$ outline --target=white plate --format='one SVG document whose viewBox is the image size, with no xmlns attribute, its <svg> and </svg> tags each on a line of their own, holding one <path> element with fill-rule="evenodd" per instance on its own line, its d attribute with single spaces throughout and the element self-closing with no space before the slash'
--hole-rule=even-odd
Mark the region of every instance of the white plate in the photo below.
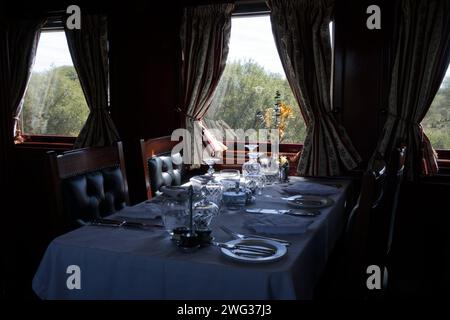
<svg viewBox="0 0 450 320">
<path fill-rule="evenodd" d="M 328 197 L 309 195 L 297 195 L 299 196 L 295 196 L 291 197 L 291 200 L 288 200 L 288 205 L 295 208 L 309 209 L 322 208 L 327 207 L 333 204 L 334 203 L 333 199 L 332 199 Z"/>
<path fill-rule="evenodd" d="M 249 238 L 245 239 L 236 239 L 225 243 L 231 245 L 235 245 L 239 244 L 256 246 L 270 248 L 275 249 L 275 253 L 269 256 L 249 256 L 238 254 L 239 251 L 234 252 L 231 250 L 225 248 L 221 248 L 221 252 L 226 256 L 234 260 L 249 263 L 263 263 L 277 261 L 281 259 L 287 252 L 286 246 L 274 241 L 263 239 L 254 239 Z"/>
</svg>

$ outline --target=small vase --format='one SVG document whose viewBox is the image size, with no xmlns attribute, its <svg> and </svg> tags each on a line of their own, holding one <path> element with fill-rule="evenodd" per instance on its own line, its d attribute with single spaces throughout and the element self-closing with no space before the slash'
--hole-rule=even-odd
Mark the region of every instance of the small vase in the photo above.
<svg viewBox="0 0 450 320">
<path fill-rule="evenodd" d="M 289 165 L 290 164 L 286 163 L 282 165 L 280 165 L 279 170 L 279 181 L 282 183 L 288 182 L 289 180 Z"/>
</svg>

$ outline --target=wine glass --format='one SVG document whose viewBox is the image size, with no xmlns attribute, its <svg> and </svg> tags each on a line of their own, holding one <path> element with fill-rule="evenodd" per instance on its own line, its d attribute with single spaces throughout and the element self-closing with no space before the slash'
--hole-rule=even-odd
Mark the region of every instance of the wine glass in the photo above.
<svg viewBox="0 0 450 320">
<path fill-rule="evenodd" d="M 256 144 L 246 144 L 245 146 L 249 151 L 249 153 L 251 153 L 255 152 L 255 149 L 259 146 Z"/>
<path fill-rule="evenodd" d="M 215 172 L 214 167 L 214 165 L 220 161 L 220 159 L 212 157 L 208 158 L 203 159 L 203 160 L 209 167 L 207 173 L 208 175 L 213 176 L 214 172 Z"/>
</svg>

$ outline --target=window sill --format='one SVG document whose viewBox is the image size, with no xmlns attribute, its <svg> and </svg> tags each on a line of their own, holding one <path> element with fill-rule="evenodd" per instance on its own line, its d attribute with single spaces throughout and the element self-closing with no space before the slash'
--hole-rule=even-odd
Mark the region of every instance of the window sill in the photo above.
<svg viewBox="0 0 450 320">
<path fill-rule="evenodd" d="M 34 135 L 32 136 L 24 136 L 25 141 L 20 143 L 15 144 L 15 147 L 21 149 L 38 149 L 59 150 L 67 150 L 72 149 L 76 139 L 75 137 L 61 136 L 48 136 L 44 135 L 40 136 Z"/>
</svg>

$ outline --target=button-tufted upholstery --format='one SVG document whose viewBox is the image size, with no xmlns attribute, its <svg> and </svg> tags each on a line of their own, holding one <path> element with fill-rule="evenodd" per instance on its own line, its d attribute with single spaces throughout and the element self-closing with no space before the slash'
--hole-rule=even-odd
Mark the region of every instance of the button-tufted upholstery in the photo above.
<svg viewBox="0 0 450 320">
<path fill-rule="evenodd" d="M 123 178 L 120 167 L 112 167 L 68 178 L 62 181 L 63 186 L 64 202 L 65 208 L 69 216 L 71 221 L 76 221 L 80 219 L 85 221 L 106 216 L 124 208 L 126 206 L 126 202 Z"/>
<path fill-rule="evenodd" d="M 141 150 L 144 172 L 145 182 L 148 199 L 158 195 L 159 191 L 162 186 L 176 186 L 187 182 L 190 177 L 194 175 L 200 174 L 201 169 L 197 170 L 188 169 L 184 166 L 181 152 L 172 152 L 180 142 L 178 141 L 172 141 L 172 136 L 165 136 L 146 140 L 141 139 Z"/>
<path fill-rule="evenodd" d="M 154 156 L 148 159 L 148 168 L 152 194 L 157 195 L 159 190 L 163 186 L 178 186 L 182 184 L 184 172 L 183 171 L 183 164 L 175 164 L 172 157 L 168 154 L 166 155 Z M 174 157 L 182 159 L 179 154 Z"/>
<path fill-rule="evenodd" d="M 114 146 L 79 149 L 65 152 L 59 155 L 52 151 L 48 153 L 52 177 L 52 190 L 55 200 L 55 231 L 61 233 L 77 227 L 90 220 L 109 215 L 125 207 L 128 203 L 128 190 L 122 146 L 121 141 Z"/>
</svg>

